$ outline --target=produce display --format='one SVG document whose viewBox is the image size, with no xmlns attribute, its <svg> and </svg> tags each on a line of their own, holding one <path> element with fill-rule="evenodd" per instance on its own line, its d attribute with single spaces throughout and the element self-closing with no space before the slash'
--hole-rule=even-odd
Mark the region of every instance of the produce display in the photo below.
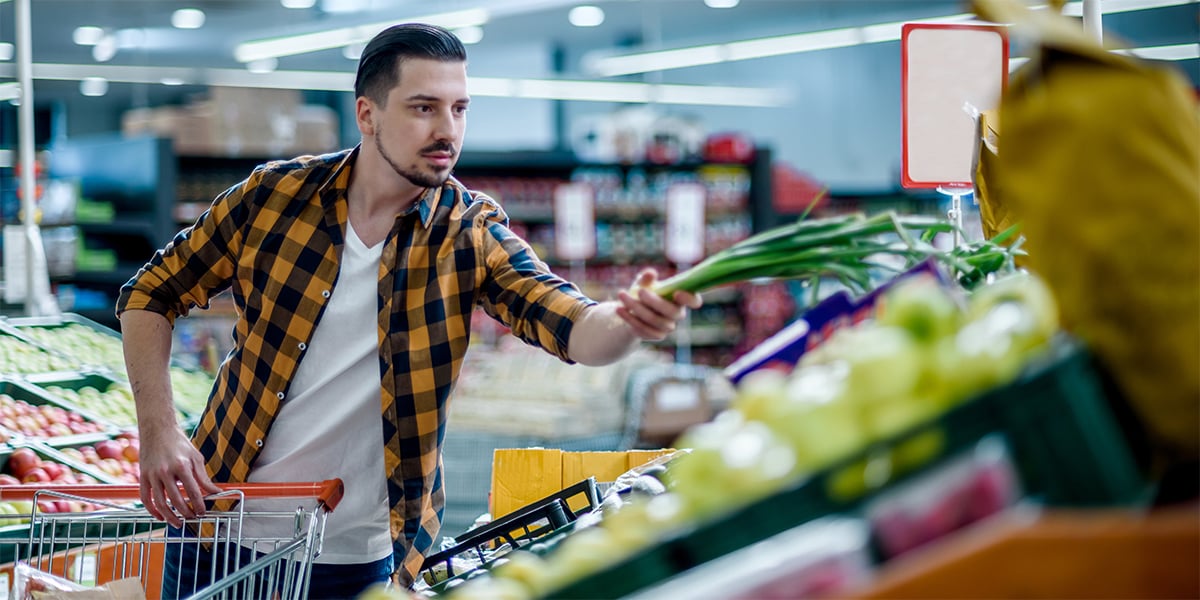
<svg viewBox="0 0 1200 600">
<path fill-rule="evenodd" d="M 888 290 L 876 318 L 836 331 L 828 340 L 803 356 L 792 371 L 761 370 L 742 379 L 732 407 L 711 421 L 688 430 L 674 445 L 692 452 L 672 461 L 662 477 L 664 491 L 635 502 L 605 502 L 594 526 L 581 526 L 549 548 L 514 551 L 498 560 L 486 575 L 467 580 L 451 590 L 450 598 L 539 598 L 647 548 L 670 533 L 715 518 L 778 491 L 874 443 L 936 417 L 978 393 L 1014 379 L 1023 365 L 1043 348 L 1057 330 L 1056 309 L 1047 288 L 1035 276 L 1011 275 L 964 297 L 931 279 L 915 278 Z M 873 464 L 846 471 L 852 476 L 832 491 L 847 496 L 861 495 L 871 483 Z M 886 461 L 919 463 L 937 444 L 922 446 L 922 437 Z"/>
<path fill-rule="evenodd" d="M 89 445 L 83 445 L 58 449 L 61 453 L 79 463 L 89 465 L 120 482 L 127 483 L 138 483 L 140 479 L 140 444 L 136 434 L 129 432 L 120 434 L 113 439 L 105 440 Z"/>
<path fill-rule="evenodd" d="M 21 374 L 69 371 L 75 369 L 75 364 L 69 359 L 46 351 L 21 339 L 8 335 L 0 334 L 0 372 Z"/>
<path fill-rule="evenodd" d="M 38 487 L 48 484 L 95 484 L 101 481 L 87 473 L 79 471 L 60 461 L 45 457 L 39 452 L 29 447 L 19 447 L 14 449 L 5 457 L 0 454 L 0 460 L 4 461 L 3 469 L 0 469 L 0 486 L 16 486 L 21 485 Z M 39 501 L 38 510 L 42 512 L 83 512 L 95 509 L 90 503 L 62 500 Z M 32 507 L 28 502 L 0 502 L 0 514 L 30 514 Z"/>
<path fill-rule="evenodd" d="M 50 394 L 87 411 L 121 428 L 131 428 L 136 426 L 136 411 L 131 388 L 124 382 L 112 382 L 102 391 L 91 385 L 85 385 L 77 389 L 60 384 L 48 383 L 41 386 Z M 180 419 L 185 417 L 179 412 Z"/>
<path fill-rule="evenodd" d="M 89 365 L 103 367 L 117 373 L 125 373 L 124 355 L 120 338 L 101 332 L 82 324 L 70 322 L 66 322 L 59 326 L 47 327 L 32 326 L 20 328 L 21 333 L 46 347 L 52 348 L 72 359 L 75 368 L 81 365 Z"/>
<path fill-rule="evenodd" d="M 100 433 L 106 431 L 104 426 L 88 420 L 78 413 L 53 404 L 33 404 L 4 393 L 0 393 L 0 441 L 7 442 L 14 432 L 33 439 L 44 439 L 90 433 Z"/>
</svg>

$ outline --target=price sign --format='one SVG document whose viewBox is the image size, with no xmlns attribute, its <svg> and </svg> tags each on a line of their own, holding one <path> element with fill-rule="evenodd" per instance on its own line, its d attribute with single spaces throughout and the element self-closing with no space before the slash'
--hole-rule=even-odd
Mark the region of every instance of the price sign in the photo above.
<svg viewBox="0 0 1200 600">
<path fill-rule="evenodd" d="M 557 257 L 562 260 L 585 260 L 594 256 L 596 251 L 594 216 L 594 190 L 587 184 L 563 184 L 556 187 L 554 195 L 555 235 L 555 246 Z"/>
<path fill-rule="evenodd" d="M 992 25 L 907 23 L 902 28 L 902 184 L 904 188 L 972 187 L 972 166 L 976 145 L 976 114 L 996 107 L 1007 81 L 1008 67 L 1008 41 L 1005 27 Z"/>
<path fill-rule="evenodd" d="M 666 214 L 667 225 L 665 239 L 665 253 L 668 259 L 676 263 L 685 264 L 693 264 L 703 259 L 705 251 L 705 213 L 706 187 L 696 183 L 678 183 L 670 186 L 667 191 Z"/>
</svg>

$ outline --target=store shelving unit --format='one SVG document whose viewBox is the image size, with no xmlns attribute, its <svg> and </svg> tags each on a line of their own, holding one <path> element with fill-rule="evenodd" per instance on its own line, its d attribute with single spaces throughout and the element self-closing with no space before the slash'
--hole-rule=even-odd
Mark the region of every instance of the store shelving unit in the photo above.
<svg viewBox="0 0 1200 600">
<path fill-rule="evenodd" d="M 597 163 L 577 160 L 572 153 L 560 151 L 491 153 L 487 152 L 464 153 L 454 174 L 470 188 L 489 194 L 504 207 L 514 231 L 526 239 L 549 266 L 571 279 L 573 265 L 555 256 L 554 189 L 564 183 L 587 183 L 595 190 L 596 255 L 584 262 L 580 284 L 588 295 L 603 299 L 628 286 L 642 267 L 653 266 L 665 277 L 678 268 L 663 257 L 666 189 L 676 182 L 697 182 L 709 190 L 706 205 L 706 255 L 748 237 L 761 222 L 768 222 L 771 209 L 770 148 L 758 148 L 750 163 L 726 163 L 692 160 L 670 164 L 640 163 Z M 693 313 L 691 341 L 693 361 L 711 364 L 727 364 L 747 327 L 742 289 L 732 288 L 709 295 L 706 307 Z"/>
<path fill-rule="evenodd" d="M 73 139 L 51 146 L 48 172 L 51 179 L 77 182 L 79 195 L 73 219 L 58 226 L 74 228 L 77 238 L 74 268 L 53 278 L 61 297 L 70 293 L 75 300 L 71 310 L 108 326 L 117 327 L 113 309 L 119 289 L 154 252 L 172 238 L 177 229 L 172 213 L 175 202 L 176 161 L 169 140 L 154 138 L 128 138 L 113 135 Z"/>
</svg>

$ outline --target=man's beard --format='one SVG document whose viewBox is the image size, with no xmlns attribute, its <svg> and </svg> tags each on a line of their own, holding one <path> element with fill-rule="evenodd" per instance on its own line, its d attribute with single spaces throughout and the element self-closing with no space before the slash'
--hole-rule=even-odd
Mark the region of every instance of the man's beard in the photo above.
<svg viewBox="0 0 1200 600">
<path fill-rule="evenodd" d="M 446 182 L 450 173 L 449 168 L 443 175 L 436 172 L 430 173 L 421 172 L 415 166 L 411 169 L 404 169 L 397 164 L 385 149 L 381 141 L 383 134 L 382 130 L 378 129 L 377 134 L 374 138 L 378 152 L 397 174 L 405 178 L 416 186 L 428 188 L 439 187 Z M 450 143 L 435 143 L 435 144 L 422 149 L 421 153 L 444 151 L 450 152 L 453 156 L 454 148 Z"/>
</svg>

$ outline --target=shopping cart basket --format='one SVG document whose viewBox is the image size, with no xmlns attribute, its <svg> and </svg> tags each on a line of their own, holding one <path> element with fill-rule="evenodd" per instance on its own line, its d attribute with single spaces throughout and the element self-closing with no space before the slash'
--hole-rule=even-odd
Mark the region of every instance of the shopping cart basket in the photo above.
<svg viewBox="0 0 1200 600">
<path fill-rule="evenodd" d="M 320 553 L 325 520 L 344 494 L 341 479 L 311 483 L 277 483 L 219 484 L 223 491 L 206 498 L 229 510 L 209 510 L 204 516 L 186 521 L 180 530 L 169 533 L 164 523 L 153 518 L 140 504 L 138 485 L 100 485 L 0 486 L 0 501 L 32 501 L 28 535 L 0 539 L 0 555 L 29 565 L 38 570 L 83 585 L 96 585 L 137 576 L 148 599 L 159 598 L 163 575 L 205 568 L 210 587 L 180 591 L 178 597 L 202 598 L 295 599 L 306 598 L 312 562 Z M 245 500 L 292 499 L 298 501 L 293 511 L 247 511 Z M 272 535 L 244 534 L 243 524 L 248 517 L 269 525 L 253 531 L 271 530 Z M 207 568 L 184 548 L 202 548 L 213 557 Z M 97 510 L 82 512 L 56 512 L 56 508 L 80 508 L 80 504 Z M 175 561 L 167 561 L 168 554 L 182 557 Z"/>
</svg>

